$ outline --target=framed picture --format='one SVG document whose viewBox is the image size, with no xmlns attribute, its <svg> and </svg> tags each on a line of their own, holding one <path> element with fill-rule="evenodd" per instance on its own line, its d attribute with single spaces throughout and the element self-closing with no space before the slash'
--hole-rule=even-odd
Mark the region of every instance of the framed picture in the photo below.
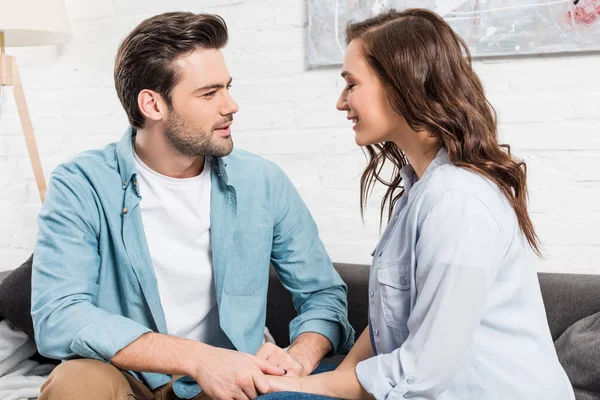
<svg viewBox="0 0 600 400">
<path fill-rule="evenodd" d="M 309 0 L 309 66 L 314 67 L 342 64 L 345 45 L 345 26 L 349 20 L 359 21 L 392 8 L 399 10 L 418 7 L 431 9 L 445 18 L 456 32 L 466 41 L 473 57 L 500 56 L 509 56 L 525 54 L 541 54 L 575 52 L 600 50 L 600 0 L 412 0 Z"/>
</svg>

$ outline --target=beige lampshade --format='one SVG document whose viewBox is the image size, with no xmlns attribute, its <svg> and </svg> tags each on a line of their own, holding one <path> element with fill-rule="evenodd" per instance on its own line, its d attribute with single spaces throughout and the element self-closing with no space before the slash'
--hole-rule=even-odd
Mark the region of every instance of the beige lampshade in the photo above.
<svg viewBox="0 0 600 400">
<path fill-rule="evenodd" d="M 0 0 L 0 32 L 4 33 L 5 45 L 9 47 L 49 45 L 63 43 L 71 40 L 71 31 L 65 5 L 63 0 Z"/>
</svg>

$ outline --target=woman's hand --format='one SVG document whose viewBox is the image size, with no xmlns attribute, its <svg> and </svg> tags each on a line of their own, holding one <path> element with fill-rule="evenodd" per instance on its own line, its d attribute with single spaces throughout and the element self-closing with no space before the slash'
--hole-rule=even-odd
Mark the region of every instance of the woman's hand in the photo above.
<svg viewBox="0 0 600 400">
<path fill-rule="evenodd" d="M 267 375 L 266 377 L 270 384 L 271 388 L 271 392 L 284 392 L 282 391 L 291 392 L 302 392 L 302 378 L 297 377 L 275 376 Z"/>
<path fill-rule="evenodd" d="M 299 378 L 295 377 L 265 375 L 271 387 L 271 392 L 295 392 L 308 393 L 344 399 L 355 399 L 374 400 L 362 387 L 357 378 L 353 368 L 345 368 L 345 369 L 322 373 Z"/>
</svg>

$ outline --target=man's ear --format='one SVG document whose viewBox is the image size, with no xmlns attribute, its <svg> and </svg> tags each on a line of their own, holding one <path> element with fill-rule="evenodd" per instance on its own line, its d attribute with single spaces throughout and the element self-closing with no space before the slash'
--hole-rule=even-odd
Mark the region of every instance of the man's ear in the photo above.
<svg viewBox="0 0 600 400">
<path fill-rule="evenodd" d="M 166 103 L 160 94 L 152 90 L 144 89 L 138 95 L 138 106 L 140 110 L 144 117 L 153 121 L 159 121 L 165 119 L 167 112 L 168 107 Z"/>
</svg>

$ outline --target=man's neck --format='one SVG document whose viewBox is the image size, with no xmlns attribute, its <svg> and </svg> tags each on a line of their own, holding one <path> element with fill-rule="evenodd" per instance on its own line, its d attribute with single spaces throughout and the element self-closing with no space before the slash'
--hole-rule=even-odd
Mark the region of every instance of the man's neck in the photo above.
<svg viewBox="0 0 600 400">
<path fill-rule="evenodd" d="M 134 150 L 141 161 L 147 166 L 156 172 L 169 177 L 181 179 L 195 177 L 202 173 L 204 168 L 205 156 L 187 156 L 179 154 L 168 142 L 164 134 L 157 131 L 143 129 L 138 131 L 134 138 Z"/>
</svg>

